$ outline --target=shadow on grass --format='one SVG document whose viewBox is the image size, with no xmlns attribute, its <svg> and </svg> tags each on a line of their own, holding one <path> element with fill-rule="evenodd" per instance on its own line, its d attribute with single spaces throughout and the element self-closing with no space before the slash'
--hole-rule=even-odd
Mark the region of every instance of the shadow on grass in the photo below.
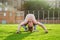
<svg viewBox="0 0 60 40">
<path fill-rule="evenodd" d="M 25 32 L 27 33 L 20 33 L 18 34 L 14 33 L 3 40 L 21 40 L 27 37 L 32 33 L 29 32 Z"/>
</svg>

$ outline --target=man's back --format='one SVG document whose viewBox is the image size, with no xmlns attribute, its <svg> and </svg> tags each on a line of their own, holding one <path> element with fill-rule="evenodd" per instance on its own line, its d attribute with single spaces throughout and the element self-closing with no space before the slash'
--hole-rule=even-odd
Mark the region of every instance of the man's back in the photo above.
<svg viewBox="0 0 60 40">
<path fill-rule="evenodd" d="M 34 14 L 27 14 L 27 15 L 25 19 L 27 20 L 31 20 L 35 19 L 35 18 Z"/>
</svg>

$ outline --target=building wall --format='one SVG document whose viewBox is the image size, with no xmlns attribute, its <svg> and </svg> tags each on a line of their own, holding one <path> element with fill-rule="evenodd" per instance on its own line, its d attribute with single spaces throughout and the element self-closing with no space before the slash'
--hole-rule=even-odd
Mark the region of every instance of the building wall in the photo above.
<svg viewBox="0 0 60 40">
<path fill-rule="evenodd" d="M 13 14 L 10 16 L 10 12 L 9 11 L 6 11 L 5 14 L 6 12 L 6 16 L 4 16 L 4 12 L 3 12 L 0 12 L 0 23 L 7 21 L 5 22 L 8 23 L 19 23 L 24 19 L 24 15 L 18 16 L 15 15 L 18 14 L 14 11 L 11 12 Z"/>
<path fill-rule="evenodd" d="M 3 15 L 1 11 L 0 12 L 0 24 L 2 21 L 2 15 Z"/>
</svg>

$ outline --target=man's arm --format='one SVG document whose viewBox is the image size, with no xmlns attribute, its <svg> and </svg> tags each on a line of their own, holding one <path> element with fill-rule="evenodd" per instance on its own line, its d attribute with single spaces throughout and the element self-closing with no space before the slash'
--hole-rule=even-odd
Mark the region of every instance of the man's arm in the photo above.
<svg viewBox="0 0 60 40">
<path fill-rule="evenodd" d="M 19 23 L 18 28 L 16 33 L 19 33 L 20 31 L 21 25 Z"/>
</svg>

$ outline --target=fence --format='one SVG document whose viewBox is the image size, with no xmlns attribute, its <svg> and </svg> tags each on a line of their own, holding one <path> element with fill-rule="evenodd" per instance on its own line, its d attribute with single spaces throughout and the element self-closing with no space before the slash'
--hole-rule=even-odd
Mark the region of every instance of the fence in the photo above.
<svg viewBox="0 0 60 40">
<path fill-rule="evenodd" d="M 34 14 L 37 20 L 43 23 L 48 23 L 51 24 L 49 23 L 53 24 L 51 23 L 56 24 L 58 23 L 59 25 L 60 21 L 60 12 L 58 11 L 53 11 L 55 10 L 51 11 L 47 10 L 48 11 L 42 10 L 44 11 L 38 10 L 40 11 L 33 10 L 35 11 L 27 10 L 29 11 L 25 11 L 25 17 L 27 13 L 28 14 L 30 13 Z"/>
</svg>

